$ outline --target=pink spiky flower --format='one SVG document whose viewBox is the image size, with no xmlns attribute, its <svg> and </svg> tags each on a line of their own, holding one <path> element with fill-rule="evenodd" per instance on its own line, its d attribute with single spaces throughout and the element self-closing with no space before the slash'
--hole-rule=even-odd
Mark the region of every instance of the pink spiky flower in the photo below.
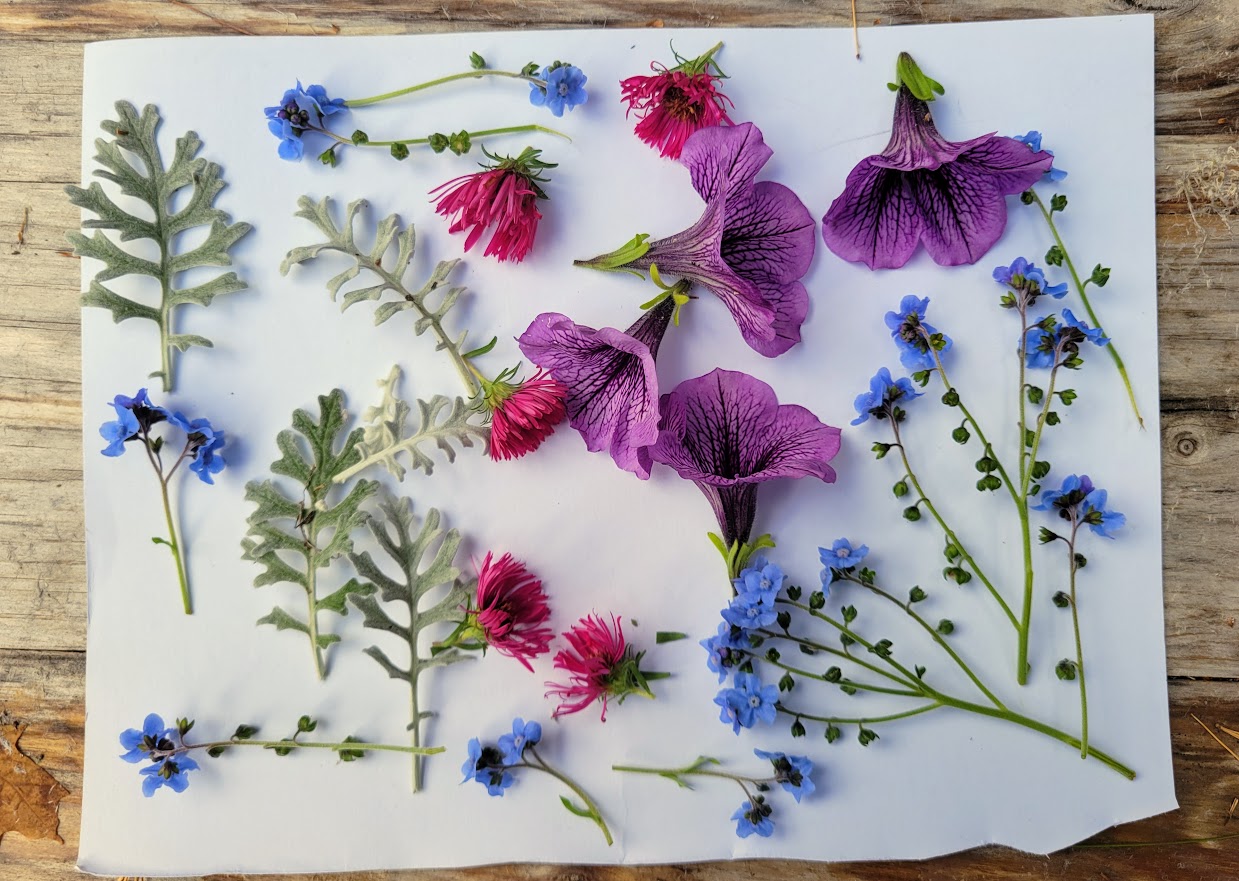
<svg viewBox="0 0 1239 881">
<path fill-rule="evenodd" d="M 570 630 L 562 634 L 569 644 L 569 648 L 559 650 L 554 660 L 554 668 L 567 671 L 568 683 L 547 682 L 547 697 L 554 696 L 561 702 L 552 713 L 554 718 L 578 712 L 597 701 L 602 702 L 601 719 L 605 723 L 608 699 L 615 697 L 620 704 L 629 694 L 640 694 L 649 698 L 654 697 L 647 680 L 666 677 L 666 673 L 647 673 L 640 670 L 639 663 L 645 652 L 636 652 L 626 643 L 620 621 L 613 614 L 609 625 L 596 613 L 580 619 Z"/>
<path fill-rule="evenodd" d="M 671 69 L 652 63 L 653 75 L 631 77 L 621 81 L 621 100 L 628 103 L 628 114 L 635 112 L 639 119 L 634 131 L 642 141 L 657 149 L 663 157 L 678 159 L 688 138 L 701 128 L 732 123 L 725 109 L 732 102 L 717 89 L 717 81 L 723 77 L 712 57 L 722 47 L 721 42 L 702 56 L 687 60 L 677 57 L 680 63 Z"/>
<path fill-rule="evenodd" d="M 540 161 L 540 150 L 527 148 L 516 158 L 487 155 L 495 164 L 482 166 L 484 170 L 449 181 L 431 191 L 430 195 L 437 198 L 436 213 L 452 220 L 449 233 L 469 231 L 463 248 L 468 252 L 488 230 L 494 228 L 483 256 L 494 256 L 500 261 L 521 262 L 533 247 L 538 223 L 542 216 L 537 207 L 537 200 L 549 198 L 538 184 L 547 180 L 539 174 L 555 164 Z"/>
<path fill-rule="evenodd" d="M 515 659 L 532 672 L 531 659 L 548 652 L 553 630 L 546 625 L 550 611 L 541 581 L 508 552 L 496 560 L 489 551 L 478 569 L 476 609 L 470 613 L 484 642 L 498 652 Z"/>
<path fill-rule="evenodd" d="M 567 392 L 565 387 L 544 370 L 540 370 L 527 380 L 512 382 L 517 367 L 502 372 L 493 382 L 479 378 L 482 384 L 482 405 L 491 416 L 490 458 L 496 461 L 519 458 L 537 449 L 566 416 L 565 399 Z"/>
</svg>

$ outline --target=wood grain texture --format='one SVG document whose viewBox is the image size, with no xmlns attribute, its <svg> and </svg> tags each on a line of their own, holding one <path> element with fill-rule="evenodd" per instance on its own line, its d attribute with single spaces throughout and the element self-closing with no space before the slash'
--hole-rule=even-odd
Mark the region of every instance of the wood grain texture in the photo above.
<svg viewBox="0 0 1239 881">
<path fill-rule="evenodd" d="M 95 0 L 5 0 L 0 3 L 0 233 L 0 477 L 0 710 L 29 724 L 22 746 L 73 792 L 60 806 L 64 845 L 7 835 L 0 849 L 0 880 L 59 881 L 73 877 L 80 809 L 86 595 L 81 499 L 82 450 L 77 260 L 64 256 L 64 233 L 79 219 L 60 189 L 79 178 L 81 44 L 91 39 L 236 33 L 348 35 L 510 28 L 599 27 L 845 26 L 851 20 L 847 0 L 576 0 L 335 0 L 331 2 Z M 1181 810 L 1106 833 L 1101 841 L 1173 840 L 1239 831 L 1223 823 L 1232 798 L 1239 796 L 1239 767 L 1186 714 L 1239 727 L 1239 593 L 1232 587 L 1239 500 L 1239 309 L 1232 301 L 1239 289 L 1239 167 L 1232 152 L 1239 113 L 1239 7 L 1234 0 L 859 0 L 859 20 L 865 26 L 1149 11 L 1156 14 L 1158 264 L 1162 418 L 1166 612 L 1173 740 Z M 482 881 L 552 879 L 591 881 L 732 881 L 773 876 L 789 879 L 1086 879 L 1090 881 L 1239 878 L 1239 840 L 1121 850 L 1079 849 L 1041 859 L 993 848 L 924 863 L 845 865 L 745 862 L 631 869 L 522 866 L 451 872 L 367 873 L 333 877 L 355 881 Z M 1211 195 L 1198 185 L 1202 167 L 1217 180 Z"/>
</svg>

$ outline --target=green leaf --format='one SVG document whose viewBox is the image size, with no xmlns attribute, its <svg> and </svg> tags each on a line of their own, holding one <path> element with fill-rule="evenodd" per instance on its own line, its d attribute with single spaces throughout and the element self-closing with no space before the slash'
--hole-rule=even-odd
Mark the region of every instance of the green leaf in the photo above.
<svg viewBox="0 0 1239 881">
<path fill-rule="evenodd" d="M 593 819 L 594 815 L 592 811 L 574 804 L 567 796 L 560 795 L 560 803 L 571 813 L 576 816 L 588 819 Z"/>
<path fill-rule="evenodd" d="M 118 186 L 120 193 L 143 202 L 153 219 L 134 215 L 119 207 L 97 181 L 85 189 L 72 185 L 64 188 L 72 204 L 96 215 L 82 222 L 83 230 L 113 230 L 121 243 L 140 240 L 151 242 L 167 259 L 157 263 L 131 254 L 99 231 L 89 237 L 76 232 L 67 234 L 76 254 L 105 263 L 82 298 L 82 306 L 109 309 L 115 322 L 138 318 L 156 323 L 160 334 L 161 368 L 150 375 L 161 377 L 165 393 L 175 390 L 175 351 L 183 352 L 190 346 L 211 347 L 210 341 L 198 335 L 173 333 L 178 322 L 177 307 L 187 304 L 208 306 L 216 296 L 242 291 L 248 286 L 232 271 L 191 288 L 177 288 L 179 274 L 189 269 L 232 265 L 228 251 L 253 228 L 247 223 L 232 223 L 228 214 L 212 205 L 224 186 L 220 166 L 197 155 L 203 143 L 192 130 L 177 139 L 171 161 L 166 164 L 157 139 L 161 120 L 156 106 L 148 103 L 140 113 L 127 100 L 115 103 L 117 119 L 104 121 L 101 126 L 111 139 L 96 139 L 95 175 Z M 101 282 L 134 274 L 159 280 L 161 291 L 159 305 L 154 307 L 131 300 L 104 286 Z M 179 247 L 179 234 L 208 226 L 205 240 L 188 250 Z"/>
<path fill-rule="evenodd" d="M 472 422 L 477 412 L 459 396 L 453 399 L 437 394 L 428 401 L 415 399 L 418 413 L 416 427 L 408 426 L 411 406 L 397 395 L 396 388 L 401 376 L 400 368 L 394 364 L 387 377 L 377 383 L 382 390 L 382 401 L 376 406 L 368 407 L 363 414 L 365 425 L 361 441 L 357 445 L 359 457 L 356 463 L 336 476 L 337 482 L 344 481 L 368 467 L 379 463 L 402 482 L 406 473 L 406 465 L 399 460 L 402 455 L 408 456 L 408 467 L 430 475 L 436 462 L 429 454 L 430 449 L 437 448 L 449 462 L 454 462 L 457 454 L 456 447 L 471 448 L 479 440 L 484 450 L 489 442 L 489 427 Z"/>
<path fill-rule="evenodd" d="M 486 63 L 484 58 L 480 54 L 475 51 L 470 54 L 469 58 L 471 67 L 476 70 L 481 70 L 486 68 Z"/>
<path fill-rule="evenodd" d="M 314 646 L 316 665 L 320 678 L 326 675 L 322 651 L 340 640 L 338 635 L 319 631 L 319 614 L 324 611 L 347 614 L 346 598 L 371 589 L 354 581 L 321 598 L 317 593 L 318 573 L 352 550 L 352 535 L 368 518 L 360 505 L 377 490 L 377 484 L 366 480 L 356 481 L 333 506 L 329 501 L 336 490 L 332 479 L 358 462 L 361 428 L 345 434 L 346 417 L 339 389 L 319 398 L 319 420 L 303 409 L 293 412 L 292 428 L 280 432 L 276 442 L 282 456 L 271 465 L 272 474 L 292 479 L 299 486 L 291 496 L 272 480 L 252 481 L 246 486 L 246 500 L 256 504 L 248 519 L 249 530 L 242 542 L 243 558 L 260 564 L 264 571 L 254 578 L 255 587 L 289 583 L 299 588 L 305 597 L 304 621 L 279 607 L 258 622 L 304 633 Z"/>
<path fill-rule="evenodd" d="M 663 644 L 682 640 L 687 638 L 687 634 L 680 632 L 657 631 L 655 639 L 656 644 Z"/>
<path fill-rule="evenodd" d="M 408 683 L 412 705 L 409 729 L 416 731 L 415 744 L 420 743 L 421 723 L 429 714 L 420 705 L 419 678 L 426 670 L 470 659 L 470 655 L 451 647 L 440 646 L 439 651 L 421 655 L 423 631 L 435 625 L 458 624 L 465 618 L 462 609 L 471 605 L 476 593 L 476 581 L 464 578 L 454 562 L 462 540 L 458 531 L 440 529 L 440 513 L 432 507 L 418 526 L 409 499 L 381 496 L 377 504 L 382 517 L 373 517 L 366 523 L 383 554 L 397 567 L 397 574 L 390 575 L 374 561 L 369 552 L 349 554 L 352 564 L 370 591 L 350 593 L 350 602 L 363 613 L 363 626 L 399 636 L 410 660 L 407 670 L 396 666 L 378 645 L 365 650 L 390 677 Z M 395 603 L 405 607 L 400 623 L 383 607 Z M 420 758 L 413 756 L 415 791 L 420 779 Z"/>
</svg>

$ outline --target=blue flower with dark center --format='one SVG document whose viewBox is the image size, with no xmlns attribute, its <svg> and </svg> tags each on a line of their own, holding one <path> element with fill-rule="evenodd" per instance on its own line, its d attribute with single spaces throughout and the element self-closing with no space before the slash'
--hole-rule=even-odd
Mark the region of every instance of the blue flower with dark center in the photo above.
<svg viewBox="0 0 1239 881">
<path fill-rule="evenodd" d="M 186 755 L 181 754 L 174 757 L 166 757 L 155 764 L 142 769 L 139 773 L 143 776 L 142 789 L 145 796 L 150 797 L 160 788 L 165 786 L 177 793 L 185 791 L 189 783 L 187 772 L 200 769 L 198 764 Z"/>
<path fill-rule="evenodd" d="M 540 742 L 542 735 L 542 728 L 540 723 L 532 721 L 527 722 L 518 716 L 513 722 L 511 733 L 502 735 L 498 741 L 498 746 L 502 754 L 502 762 L 506 765 L 516 765 L 522 761 L 524 750 Z"/>
<path fill-rule="evenodd" d="M 474 780 L 486 787 L 490 796 L 502 796 L 504 792 L 513 782 L 512 775 L 508 773 L 504 765 L 504 756 L 500 750 L 488 745 L 484 747 L 476 737 L 468 742 L 468 757 L 462 766 L 463 782 Z"/>
<path fill-rule="evenodd" d="M 565 109 L 569 110 L 587 101 L 588 95 L 584 87 L 587 80 L 586 75 L 577 67 L 558 61 L 542 70 L 540 77 L 547 84 L 543 86 L 531 82 L 530 103 L 536 106 L 545 106 L 557 117 L 562 117 Z"/>
<path fill-rule="evenodd" d="M 757 757 L 771 761 L 774 770 L 776 781 L 799 802 L 805 796 L 816 790 L 811 775 L 814 767 L 812 761 L 803 756 L 790 756 L 780 752 L 771 752 L 755 749 L 754 752 Z"/>
<path fill-rule="evenodd" d="M 901 365 L 910 370 L 931 369 L 937 366 L 929 338 L 938 332 L 936 328 L 924 321 L 930 298 L 919 298 L 914 295 L 906 295 L 901 302 L 899 312 L 886 312 L 885 321 L 900 352 Z M 940 357 L 950 350 L 953 344 L 950 338 L 942 335 L 943 344 L 937 351 Z"/>
<path fill-rule="evenodd" d="M 1039 503 L 1032 507 L 1036 510 L 1055 510 L 1063 520 L 1088 526 L 1095 534 L 1108 538 L 1114 538 L 1113 532 L 1124 526 L 1126 521 L 1125 515 L 1107 509 L 1108 497 L 1106 490 L 1095 487 L 1088 475 L 1071 475 L 1064 479 L 1059 490 L 1043 490 L 1039 498 Z"/>
<path fill-rule="evenodd" d="M 313 85 L 303 89 L 299 79 L 295 88 L 286 90 L 279 104 L 264 108 L 270 132 L 280 139 L 278 153 L 281 158 L 291 161 L 299 161 L 304 155 L 303 133 L 322 129 L 324 117 L 348 110 L 344 99 L 330 99 L 322 85 Z"/>
<path fill-rule="evenodd" d="M 833 542 L 829 549 L 819 548 L 820 561 L 824 567 L 845 570 L 853 568 L 860 565 L 869 552 L 867 545 L 854 546 L 847 538 L 840 538 Z"/>
<path fill-rule="evenodd" d="M 103 423 L 99 430 L 100 434 L 109 444 L 102 452 L 106 456 L 114 457 L 122 455 L 125 450 L 124 445 L 127 441 L 137 439 L 143 431 L 148 431 L 154 425 L 168 418 L 167 410 L 154 406 L 149 400 L 146 388 L 141 388 L 134 397 L 116 395 L 111 405 L 117 414 L 117 420 Z"/>
<path fill-rule="evenodd" d="M 168 417 L 169 422 L 187 433 L 188 454 L 192 457 L 189 467 L 204 483 L 213 484 L 212 475 L 218 473 L 224 469 L 226 462 L 218 452 L 225 445 L 225 433 L 214 429 L 206 418 L 189 420 L 178 411 Z"/>
<path fill-rule="evenodd" d="M 1048 331 L 1039 325 L 1028 329 L 1025 339 L 1025 359 L 1027 368 L 1042 369 L 1050 369 L 1055 365 L 1058 338 L 1056 333 Z"/>
<path fill-rule="evenodd" d="M 720 684 L 729 676 L 734 668 L 742 664 L 751 646 L 743 630 L 724 621 L 719 626 L 717 634 L 698 643 L 708 651 L 707 665 L 710 670 L 718 674 Z"/>
<path fill-rule="evenodd" d="M 1013 139 L 1028 146 L 1033 153 L 1041 152 L 1042 136 L 1040 132 L 1033 130 L 1022 136 L 1016 135 Z M 1052 166 L 1049 170 L 1045 172 L 1044 179 L 1053 182 L 1058 182 L 1069 176 L 1067 171 Z M 1052 157 L 1054 156 L 1053 151 L 1045 148 L 1044 152 Z"/>
<path fill-rule="evenodd" d="M 1104 334 L 1101 328 L 1090 328 L 1088 324 L 1077 319 L 1070 309 L 1063 309 L 1062 314 L 1065 325 L 1078 331 L 1087 340 L 1099 346 L 1105 346 L 1111 341 Z"/>
<path fill-rule="evenodd" d="M 763 686 L 759 676 L 749 673 L 736 673 L 733 687 L 720 691 L 713 702 L 721 708 L 720 721 L 732 725 L 734 733 L 738 734 L 741 728 L 751 728 L 758 720 L 771 725 L 776 718 L 779 693 L 776 685 Z"/>
<path fill-rule="evenodd" d="M 120 734 L 120 744 L 128 751 L 120 756 L 125 762 L 134 763 L 149 759 L 152 751 L 163 752 L 174 750 L 177 744 L 171 739 L 176 729 L 166 727 L 161 717 L 152 713 L 145 718 L 142 729 L 128 729 Z"/>
<path fill-rule="evenodd" d="M 747 801 L 732 815 L 731 819 L 736 820 L 737 824 L 736 834 L 741 838 L 746 838 L 753 834 L 763 837 L 770 837 L 774 830 L 774 825 L 771 819 L 772 809 L 762 796 L 755 796 L 751 801 Z"/>
<path fill-rule="evenodd" d="M 910 379 L 903 377 L 894 381 L 888 368 L 882 367 L 871 380 L 869 392 L 863 393 L 856 398 L 854 405 L 859 415 L 850 423 L 855 426 L 866 422 L 870 416 L 880 419 L 888 418 L 893 412 L 893 408 L 897 402 L 921 396 L 914 388 Z"/>
<path fill-rule="evenodd" d="M 1043 271 L 1031 262 L 1022 257 L 1018 257 L 1008 266 L 1000 266 L 994 269 L 992 274 L 995 281 L 1010 288 L 1023 296 L 1027 305 L 1031 305 L 1038 296 L 1045 295 L 1058 299 L 1064 298 L 1068 289 L 1066 282 L 1050 286 Z"/>
</svg>

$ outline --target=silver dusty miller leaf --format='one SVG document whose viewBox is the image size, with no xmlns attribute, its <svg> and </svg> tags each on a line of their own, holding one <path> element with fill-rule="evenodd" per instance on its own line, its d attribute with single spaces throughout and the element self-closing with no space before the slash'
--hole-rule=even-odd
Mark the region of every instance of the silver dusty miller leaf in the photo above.
<svg viewBox="0 0 1239 881">
<path fill-rule="evenodd" d="M 150 210 L 153 220 L 135 216 L 117 205 L 97 181 L 85 189 L 73 185 L 64 188 L 72 203 L 96 216 L 81 223 L 84 230 L 115 230 L 121 243 L 139 240 L 151 241 L 160 249 L 158 262 L 133 255 L 99 231 L 88 237 L 76 231 L 67 235 L 76 255 L 105 263 L 82 298 L 82 306 L 108 308 L 115 322 L 138 318 L 154 322 L 160 331 L 161 368 L 150 375 L 161 379 L 165 393 L 174 390 L 175 351 L 183 352 L 192 347 L 212 347 L 212 342 L 203 336 L 176 332 L 178 307 L 190 304 L 208 307 L 215 297 L 244 290 L 248 285 L 231 271 L 190 287 L 176 287 L 181 272 L 202 267 L 231 265 L 230 248 L 253 228 L 247 222 L 231 223 L 229 214 L 211 206 L 224 186 L 220 166 L 197 155 L 203 144 L 193 130 L 178 138 L 171 162 L 166 165 L 157 138 L 161 120 L 156 106 L 147 104 L 140 114 L 127 100 L 115 103 L 117 119 L 104 121 L 101 127 L 113 140 L 96 139 L 95 175 L 118 186 L 121 194 L 141 200 Z M 159 305 L 152 306 L 121 296 L 103 283 L 128 275 L 148 276 L 160 283 Z M 182 233 L 209 225 L 205 242 L 178 253 L 178 238 Z M 180 210 L 173 207 L 179 193 L 187 187 L 191 189 Z"/>
</svg>

